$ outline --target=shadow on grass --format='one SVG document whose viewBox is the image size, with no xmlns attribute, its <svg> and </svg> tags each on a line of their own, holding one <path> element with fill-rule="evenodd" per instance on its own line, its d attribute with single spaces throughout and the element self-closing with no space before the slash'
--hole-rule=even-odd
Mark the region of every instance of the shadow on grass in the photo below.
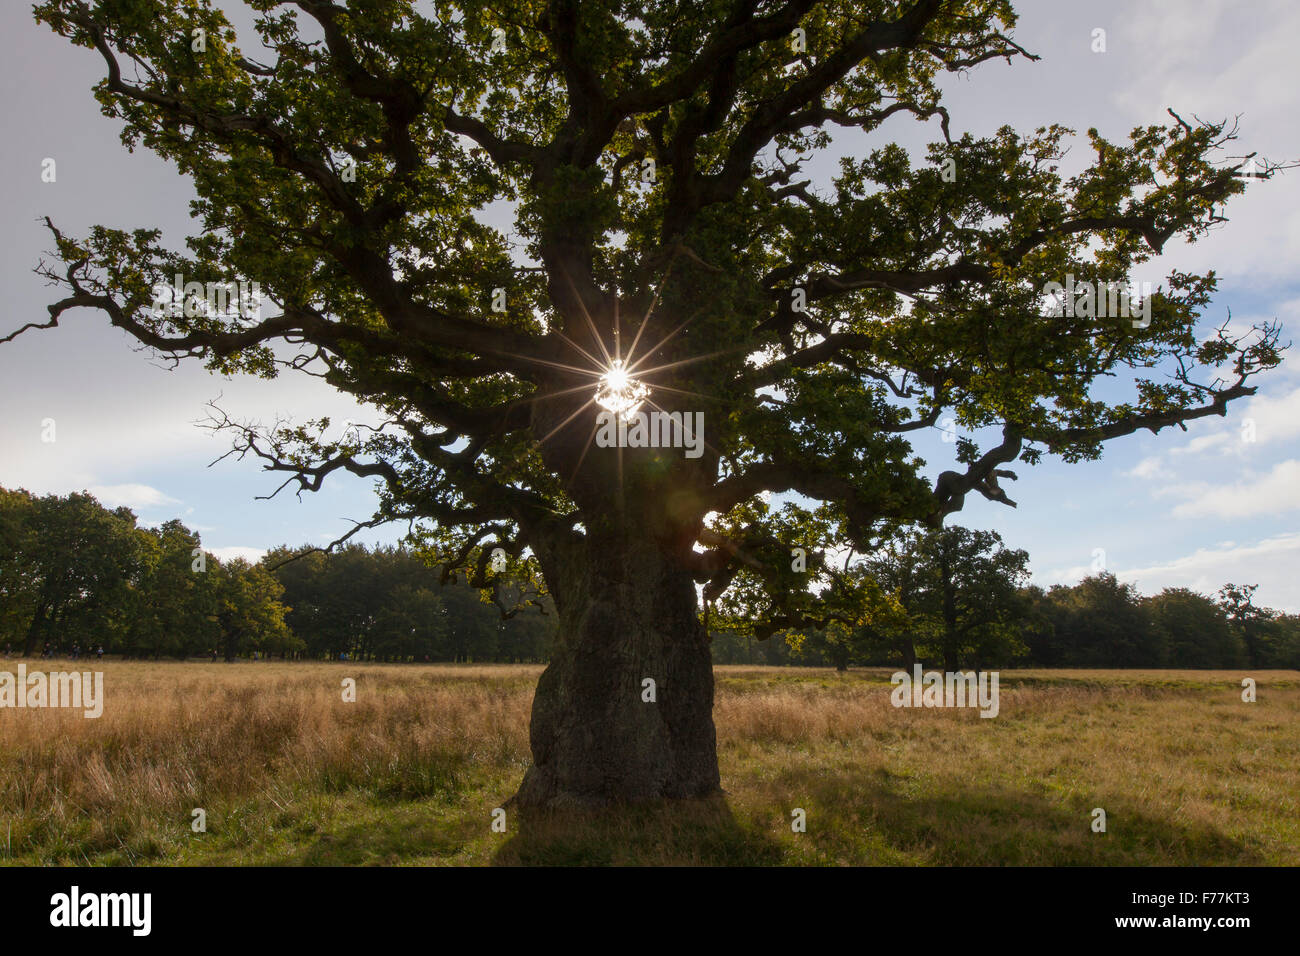
<svg viewBox="0 0 1300 956">
<path fill-rule="evenodd" d="M 728 866 L 811 865 L 1073 866 L 1084 865 L 1258 865 L 1268 862 L 1256 845 L 1206 823 L 1181 823 L 1150 813 L 1133 801 L 1038 794 L 1020 790 L 958 785 L 947 791 L 914 792 L 915 780 L 884 775 L 810 775 L 795 771 L 769 782 L 770 802 L 761 802 L 753 793 L 737 798 L 580 811 L 533 812 L 514 818 L 515 834 L 494 854 L 492 865 L 705 865 Z M 1107 833 L 1092 833 L 1092 809 L 1099 801 L 1107 812 Z M 792 833 L 790 824 L 793 807 L 806 809 L 807 832 Z"/>
<path fill-rule="evenodd" d="M 411 813 L 370 818 L 364 822 L 312 836 L 310 841 L 265 861 L 272 866 L 334 866 L 399 865 L 411 862 L 413 858 L 454 861 L 484 830 L 482 820 L 435 818 L 426 814 Z"/>
<path fill-rule="evenodd" d="M 807 832 L 786 843 L 792 852 L 788 863 L 829 862 L 863 865 L 899 864 L 977 866 L 1002 865 L 1259 865 L 1267 862 L 1258 846 L 1206 823 L 1181 823 L 1146 811 L 1134 801 L 1112 797 L 1089 798 L 1078 794 L 1051 796 L 1008 788 L 966 786 L 956 782 L 946 788 L 921 790 L 920 780 L 877 772 L 863 777 L 793 772 L 781 775 L 771 786 L 788 794 L 808 811 Z M 1091 828 L 1096 805 L 1106 810 L 1106 833 L 1094 833 Z"/>
<path fill-rule="evenodd" d="M 426 804 L 367 818 L 364 822 L 312 835 L 266 860 L 273 865 L 396 865 L 410 862 L 472 864 L 489 857 L 493 866 L 786 866 L 829 865 L 892 866 L 1262 865 L 1272 862 L 1249 836 L 1242 838 L 1207 822 L 1179 822 L 1152 813 L 1135 800 L 973 785 L 877 772 L 858 774 L 789 770 L 735 796 L 610 808 L 510 812 L 508 834 L 490 838 L 492 847 L 485 846 L 487 820 L 479 811 L 436 813 Z M 1092 808 L 1100 804 L 1107 811 L 1107 833 L 1091 832 Z M 806 810 L 806 832 L 791 832 L 791 809 Z"/>
<path fill-rule="evenodd" d="M 738 824 L 724 796 L 707 799 L 612 807 L 599 810 L 522 810 L 516 812 L 516 833 L 493 855 L 493 866 L 640 865 L 692 865 L 751 866 L 780 864 L 782 856 L 781 846 L 767 834 Z"/>
</svg>

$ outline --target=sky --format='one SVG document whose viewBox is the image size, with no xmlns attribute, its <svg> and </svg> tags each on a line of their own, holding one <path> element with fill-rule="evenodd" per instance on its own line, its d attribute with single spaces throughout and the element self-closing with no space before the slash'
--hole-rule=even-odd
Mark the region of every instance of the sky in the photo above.
<svg viewBox="0 0 1300 956">
<path fill-rule="evenodd" d="M 211 375 L 196 361 L 171 369 L 94 312 L 69 312 L 57 330 L 29 332 L 0 348 L 0 486 L 45 494 L 89 490 L 108 506 L 129 505 L 147 525 L 179 516 L 218 557 L 255 557 L 280 544 L 325 544 L 371 515 L 376 500 L 369 481 L 335 474 L 318 493 L 263 500 L 280 482 L 252 460 L 224 459 L 230 439 L 200 427 L 214 401 L 233 418 L 373 422 L 378 417 L 312 377 L 287 375 L 271 380 Z M 1256 602 L 1297 613 L 1300 601 L 1300 356 L 1256 380 L 1258 395 L 1232 404 L 1227 415 L 1112 441 L 1098 463 L 1014 465 L 1020 480 L 1004 483 L 1017 509 L 970 496 L 955 523 L 997 530 L 1009 546 L 1027 550 L 1036 584 L 1072 583 L 1102 567 L 1149 594 L 1171 586 L 1212 592 L 1227 582 L 1259 584 Z M 1238 117 L 1241 150 L 1284 162 L 1300 159 L 1300 76 L 1295 51 L 1300 40 L 1300 5 L 1288 0 L 1139 0 L 1079 3 L 1034 0 L 1016 4 L 1021 19 L 1013 35 L 1039 61 L 991 62 L 945 82 L 953 135 L 986 135 L 1007 124 L 1025 134 L 1052 122 L 1122 141 L 1135 126 L 1169 122 L 1166 108 L 1208 120 Z M 0 278 L 7 293 L 0 310 L 0 337 L 31 321 L 45 321 L 55 293 L 32 271 L 52 243 L 40 219 L 48 214 L 67 234 L 82 235 L 93 223 L 120 228 L 157 227 L 174 246 L 188 234 L 191 187 L 174 167 L 143 149 L 129 154 L 119 141 L 119 123 L 103 117 L 89 90 L 102 77 L 102 60 L 36 25 L 25 2 L 0 4 L 4 135 L 0 140 Z M 1299 169 L 1251 186 L 1226 209 L 1229 221 L 1192 246 L 1176 241 L 1132 278 L 1157 284 L 1172 270 L 1218 272 L 1220 292 L 1203 317 L 1206 327 L 1280 319 L 1286 343 L 1300 324 L 1300 173 Z M 899 116 L 873 137 L 841 137 L 836 150 L 855 155 L 893 139 L 917 154 L 939 129 Z M 913 443 L 933 472 L 950 467 L 953 447 L 937 428 Z M 397 541 L 404 525 L 357 535 L 369 543 Z M 1087 142 L 1079 139 L 1063 167 L 1087 162 Z M 55 182 L 41 181 L 45 159 L 55 160 Z M 1098 29 L 1105 31 L 1105 52 L 1093 52 Z M 812 171 L 833 169 L 833 154 Z"/>
</svg>

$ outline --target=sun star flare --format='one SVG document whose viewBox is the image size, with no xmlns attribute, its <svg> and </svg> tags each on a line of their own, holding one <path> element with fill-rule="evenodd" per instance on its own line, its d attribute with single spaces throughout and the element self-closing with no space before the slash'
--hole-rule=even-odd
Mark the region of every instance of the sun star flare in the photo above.
<svg viewBox="0 0 1300 956">
<path fill-rule="evenodd" d="M 634 415 L 649 396 L 650 390 L 648 386 L 629 375 L 622 359 L 614 359 L 611 363 L 607 371 L 600 377 L 595 395 L 595 403 L 624 421 Z"/>
</svg>

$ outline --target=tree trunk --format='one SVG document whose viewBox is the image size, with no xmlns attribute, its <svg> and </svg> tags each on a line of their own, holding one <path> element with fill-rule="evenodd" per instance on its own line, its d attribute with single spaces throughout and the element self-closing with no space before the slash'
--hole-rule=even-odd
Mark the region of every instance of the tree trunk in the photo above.
<svg viewBox="0 0 1300 956">
<path fill-rule="evenodd" d="M 943 614 L 945 629 L 943 644 L 944 670 L 950 673 L 956 673 L 959 669 L 960 648 L 958 643 L 956 597 L 952 571 L 946 552 L 941 550 L 939 565 L 943 589 Z"/>
<path fill-rule="evenodd" d="M 560 626 L 552 659 L 539 681 L 533 704 L 530 733 L 533 761 L 513 801 L 521 807 L 589 806 L 660 799 L 700 797 L 720 792 L 713 710 L 714 684 L 708 636 L 698 618 L 696 589 L 689 573 L 662 553 L 649 537 L 628 532 L 601 535 L 589 526 L 587 536 L 549 561 L 548 585 L 556 603 Z"/>
<path fill-rule="evenodd" d="M 24 643 L 23 656 L 30 657 L 42 639 L 52 631 L 46 618 L 53 617 L 52 610 L 49 605 L 42 603 L 34 613 L 28 628 Z"/>
<path fill-rule="evenodd" d="M 1247 652 L 1248 666 L 1252 668 L 1260 667 L 1260 660 L 1261 656 L 1258 638 L 1253 621 L 1244 621 L 1242 628 L 1242 638 Z"/>
<path fill-rule="evenodd" d="M 37 618 L 34 617 L 28 628 L 24 642 L 22 654 L 23 657 L 31 657 L 38 643 L 40 632 L 40 628 Z"/>
<path fill-rule="evenodd" d="M 903 657 L 903 666 L 906 672 L 910 674 L 913 672 L 917 660 L 914 641 L 909 637 L 902 640 L 899 647 Z"/>
</svg>

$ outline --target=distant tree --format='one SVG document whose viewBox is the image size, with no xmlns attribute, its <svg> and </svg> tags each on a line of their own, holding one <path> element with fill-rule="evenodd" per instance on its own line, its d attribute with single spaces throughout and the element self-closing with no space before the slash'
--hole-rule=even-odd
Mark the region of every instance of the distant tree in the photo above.
<svg viewBox="0 0 1300 956">
<path fill-rule="evenodd" d="M 287 608 L 285 622 L 304 643 L 304 650 L 308 655 L 333 659 L 346 647 L 344 636 L 338 629 L 332 603 L 336 596 L 330 586 L 335 583 L 330 574 L 331 555 L 315 552 L 305 554 L 285 563 L 295 552 L 286 546 L 267 552 L 264 562 L 284 587 L 283 602 Z"/>
<path fill-rule="evenodd" d="M 425 656 L 435 660 L 446 659 L 448 648 L 448 625 L 443 603 L 436 592 L 426 587 L 416 587 L 406 583 L 401 583 L 386 593 L 384 604 L 377 612 L 374 629 L 374 652 L 383 659 L 392 660 L 420 659 Z"/>
<path fill-rule="evenodd" d="M 930 639 L 928 631 L 934 624 L 922 611 L 922 595 L 928 583 L 922 552 L 917 546 L 918 534 L 901 532 L 885 539 L 880 549 L 866 559 L 865 566 L 872 579 L 897 602 L 901 614 L 866 627 L 867 635 L 877 646 L 886 647 L 896 653 L 904 669 L 910 672 L 918 660 L 917 641 Z"/>
<path fill-rule="evenodd" d="M 367 548 L 353 544 L 329 553 L 283 547 L 270 551 L 264 560 L 285 588 L 284 602 L 290 609 L 285 619 L 309 655 L 334 659 L 343 651 L 353 659 L 454 661 L 545 660 L 554 634 L 555 614 L 522 615 L 487 600 L 484 591 L 469 584 L 464 573 L 449 574 L 444 582 L 441 568 L 428 564 L 428 556 L 404 547 Z M 507 595 L 513 587 L 523 592 L 531 588 L 526 576 L 503 575 L 495 590 Z M 553 611 L 549 596 L 533 594 L 542 608 Z"/>
<path fill-rule="evenodd" d="M 1008 662 L 1025 650 L 1020 640 L 1025 611 L 1019 591 L 1028 578 L 1028 553 L 1006 548 L 997 532 L 953 526 L 936 530 L 920 529 L 904 532 L 897 543 L 875 564 L 887 582 L 897 587 L 897 596 L 906 615 L 909 628 L 941 662 L 945 670 L 957 671 L 964 665 L 980 667 L 992 661 Z"/>
<path fill-rule="evenodd" d="M 35 496 L 24 490 L 13 491 L 0 488 L 0 642 L 10 646 L 16 641 L 21 648 L 26 642 L 28 628 L 35 613 L 40 581 L 34 538 L 37 532 L 34 524 Z"/>
<path fill-rule="evenodd" d="M 525 614 L 503 621 L 499 635 L 498 660 L 520 663 L 531 662 L 543 662 L 549 659 L 555 641 L 556 617 L 551 600 L 547 597 L 542 600 L 547 608 L 547 614 Z"/>
<path fill-rule="evenodd" d="M 285 589 L 284 602 L 291 608 L 286 619 L 296 634 L 303 638 L 306 650 L 313 655 L 336 659 L 342 652 L 357 660 L 374 652 L 376 622 L 385 605 L 385 594 L 397 582 L 385 578 L 378 559 L 361 545 L 352 544 L 328 554 L 312 552 L 288 561 L 296 551 L 282 547 L 269 553 L 264 560 Z"/>
<path fill-rule="evenodd" d="M 22 639 L 24 655 L 31 655 L 47 642 L 62 648 L 109 640 L 122 633 L 127 624 L 131 584 L 139 574 L 143 553 L 134 515 L 128 508 L 106 509 L 90 494 L 76 493 L 65 496 L 27 497 L 28 505 L 22 503 L 23 493 L 7 495 L 8 535 L 15 536 L 21 552 L 1 565 L 6 575 L 5 588 L 15 591 L 15 605 L 27 619 Z"/>
<path fill-rule="evenodd" d="M 758 640 L 753 633 L 725 628 L 714 627 L 710 629 L 711 657 L 716 664 L 738 664 L 762 666 L 781 666 L 794 663 L 809 663 L 808 659 L 795 657 L 787 641 L 777 640 Z M 825 663 L 818 655 L 815 663 Z"/>
<path fill-rule="evenodd" d="M 1218 591 L 1218 602 L 1245 647 L 1245 663 L 1252 667 L 1262 666 L 1272 655 L 1269 639 L 1276 629 L 1269 628 L 1268 623 L 1273 616 L 1269 610 L 1253 606 L 1253 596 L 1259 585 L 1241 585 L 1228 583 Z"/>
<path fill-rule="evenodd" d="M 240 653 L 254 650 L 275 651 L 296 646 L 296 642 L 284 621 L 286 610 L 280 600 L 284 588 L 271 572 L 259 565 L 252 565 L 240 558 L 217 566 L 213 571 L 216 579 L 216 623 L 220 626 L 222 646 L 226 662 L 233 661 Z"/>
<path fill-rule="evenodd" d="M 1214 599 L 1185 588 L 1166 588 L 1159 594 L 1146 600 L 1155 642 L 1163 647 L 1166 664 L 1182 668 L 1232 668 L 1240 665 L 1244 656 L 1242 643 L 1221 606 Z"/>
<path fill-rule="evenodd" d="M 1059 659 L 1062 666 L 1103 668 L 1126 667 L 1160 667 L 1167 662 L 1167 650 L 1151 627 L 1149 613 L 1135 587 L 1130 584 L 1121 584 L 1112 573 L 1104 572 L 1083 579 L 1075 587 L 1055 586 L 1047 593 L 1052 604 L 1053 639 L 1059 646 Z"/>
<path fill-rule="evenodd" d="M 1266 644 L 1273 649 L 1273 657 L 1268 666 L 1293 669 L 1300 669 L 1300 615 L 1276 613 L 1264 625 L 1269 632 Z"/>
<path fill-rule="evenodd" d="M 1063 666 L 1067 658 L 1056 634 L 1056 603 L 1043 588 L 1037 585 L 1028 585 L 1020 591 L 1020 602 L 1024 612 L 1022 638 L 1027 650 L 1026 664 L 1030 666 L 1053 667 Z"/>
<path fill-rule="evenodd" d="M 447 610 L 448 620 L 448 632 L 452 660 L 458 662 L 490 659 L 495 644 L 500 617 L 499 611 L 483 601 L 480 594 L 466 586 L 464 577 L 458 573 L 449 579 L 449 586 L 439 592 Z"/>
<path fill-rule="evenodd" d="M 886 592 L 872 575 L 867 564 L 861 561 L 837 575 L 836 588 L 827 594 L 829 608 L 822 628 L 790 631 L 785 638 L 793 658 L 803 660 L 814 657 L 832 665 L 839 671 L 846 671 L 851 663 L 868 656 L 879 646 L 881 632 L 900 630 L 907 618 L 896 597 Z"/>
<path fill-rule="evenodd" d="M 123 650 L 134 655 L 182 657 L 201 652 L 220 640 L 216 624 L 216 583 L 221 576 L 216 558 L 202 552 L 199 536 L 174 518 L 155 529 L 140 529 L 136 532 L 141 538 L 143 559 L 133 592 Z"/>
</svg>

